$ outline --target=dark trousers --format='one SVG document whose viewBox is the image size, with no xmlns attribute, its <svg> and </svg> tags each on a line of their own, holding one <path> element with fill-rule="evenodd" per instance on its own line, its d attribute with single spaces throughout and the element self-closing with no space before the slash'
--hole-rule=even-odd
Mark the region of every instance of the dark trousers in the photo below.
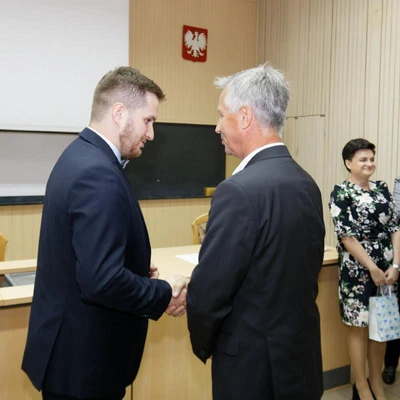
<svg viewBox="0 0 400 400">
<path fill-rule="evenodd" d="M 44 390 L 42 392 L 42 399 L 45 400 L 122 400 L 125 395 L 125 388 L 122 393 L 122 391 L 118 394 L 115 395 L 98 398 L 93 398 L 87 399 L 77 398 L 65 395 L 61 395 L 57 394 Z"/>
<path fill-rule="evenodd" d="M 385 367 L 393 367 L 397 368 L 399 360 L 400 352 L 400 339 L 398 339 L 391 341 L 387 342 L 387 346 L 385 356 Z"/>
<path fill-rule="evenodd" d="M 385 359 L 384 363 L 385 367 L 393 367 L 397 368 L 399 360 L 400 352 L 400 339 L 398 339 L 391 341 L 387 342 L 387 345 L 385 355 Z M 398 290 L 397 294 L 399 302 L 399 312 L 400 310 L 400 285 L 399 283 L 397 291 Z"/>
</svg>

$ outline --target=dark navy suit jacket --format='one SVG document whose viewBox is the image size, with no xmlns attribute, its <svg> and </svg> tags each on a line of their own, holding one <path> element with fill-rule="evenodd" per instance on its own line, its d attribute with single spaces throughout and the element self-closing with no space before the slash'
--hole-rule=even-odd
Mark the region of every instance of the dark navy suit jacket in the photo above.
<svg viewBox="0 0 400 400">
<path fill-rule="evenodd" d="M 26 347 L 22 367 L 37 389 L 42 389 L 79 398 L 97 398 L 113 394 L 131 384 L 137 374 L 144 346 L 149 318 L 158 319 L 166 309 L 171 299 L 171 289 L 167 281 L 148 279 L 151 253 L 148 235 L 139 205 L 116 157 L 106 142 L 87 127 L 80 135 L 63 153 L 54 167 L 47 185 L 42 218 L 36 279 Z"/>
<path fill-rule="evenodd" d="M 213 400 L 319 400 L 323 394 L 319 314 L 316 302 L 318 291 L 318 275 L 322 265 L 324 248 L 324 225 L 320 191 L 311 177 L 293 160 L 285 146 L 275 146 L 263 150 L 254 156 L 243 170 L 220 184 L 214 192 L 205 239 L 201 248 L 198 265 L 193 272 L 187 295 L 188 324 L 194 353 L 204 362 L 212 355 Z"/>
</svg>

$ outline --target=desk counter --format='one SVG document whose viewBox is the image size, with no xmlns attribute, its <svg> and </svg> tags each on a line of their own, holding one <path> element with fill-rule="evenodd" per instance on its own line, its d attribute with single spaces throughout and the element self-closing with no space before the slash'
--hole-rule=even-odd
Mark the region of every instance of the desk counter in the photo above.
<svg viewBox="0 0 400 400">
<path fill-rule="evenodd" d="M 192 353 L 187 327 L 186 315 L 180 318 L 163 316 L 158 322 L 150 321 L 148 334 L 142 364 L 137 378 L 132 386 L 127 388 L 126 400 L 136 399 L 151 400 L 187 400 L 211 400 L 211 361 L 205 367 Z M 0 353 L 4 362 L 0 364 L 1 398 L 5 400 L 40 400 L 41 396 L 33 387 L 20 368 L 22 356 L 25 344 L 33 290 L 33 285 L 0 288 Z M 349 361 L 346 345 L 346 327 L 341 323 L 338 309 L 337 272 L 337 254 L 335 248 L 327 247 L 321 272 L 319 278 L 319 295 L 317 301 L 321 317 L 321 328 L 324 380 L 326 388 L 347 383 L 350 376 Z M 152 249 L 152 261 L 160 269 L 160 279 L 171 274 L 180 274 L 189 277 L 196 265 L 175 256 L 199 253 L 199 246 L 190 246 Z M 36 259 L 16 261 L 0 262 L 0 275 L 7 273 L 35 271 Z"/>
<path fill-rule="evenodd" d="M 168 276 L 172 274 L 179 274 L 185 276 L 190 277 L 195 265 L 183 259 L 176 257 L 178 255 L 194 254 L 199 252 L 200 245 L 195 245 L 191 246 L 187 246 L 152 249 L 152 262 L 159 267 L 160 274 L 160 278 Z M 33 292 L 33 285 L 27 285 L 23 286 L 0 288 L 0 307 L 22 304 L 26 304 L 31 303 Z M 27 259 L 23 260 L 6 261 L 0 262 L 0 275 L 19 272 L 30 272 L 36 270 L 37 259 Z M 337 265 L 337 253 L 334 247 L 327 246 L 324 256 L 323 266 Z"/>
</svg>

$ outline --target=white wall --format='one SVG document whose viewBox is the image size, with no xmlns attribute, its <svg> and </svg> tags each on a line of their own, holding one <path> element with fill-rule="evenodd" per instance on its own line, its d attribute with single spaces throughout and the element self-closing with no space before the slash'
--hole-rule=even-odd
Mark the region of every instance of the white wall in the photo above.
<svg viewBox="0 0 400 400">
<path fill-rule="evenodd" d="M 33 196 L 44 195 L 45 191 L 45 186 L 50 173 L 55 163 L 63 151 L 77 136 L 77 134 L 63 134 L 57 133 L 51 134 L 41 133 L 11 133 L 0 132 L 0 168 L 1 172 L 0 179 L 0 196 Z"/>
<path fill-rule="evenodd" d="M 50 132 L 78 132 L 89 122 L 91 105 L 94 88 L 101 77 L 108 71 L 120 65 L 129 65 L 129 0 L 20 0 L 16 1 L 0 0 L 0 77 L 1 81 L 0 100 L 0 130 L 6 130 Z"/>
</svg>

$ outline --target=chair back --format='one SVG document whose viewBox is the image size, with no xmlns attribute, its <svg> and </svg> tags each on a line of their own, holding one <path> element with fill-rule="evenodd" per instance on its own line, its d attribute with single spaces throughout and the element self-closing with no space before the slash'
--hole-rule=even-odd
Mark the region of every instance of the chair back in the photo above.
<svg viewBox="0 0 400 400">
<path fill-rule="evenodd" d="M 196 218 L 193 222 L 191 226 L 192 226 L 193 236 L 193 244 L 202 244 L 203 241 L 206 233 L 206 227 L 208 220 L 209 216 L 208 213 L 205 213 Z"/>
<path fill-rule="evenodd" d="M 1 232 L 0 234 L 0 261 L 4 261 L 5 259 L 5 251 L 8 241 L 8 240 Z"/>
</svg>

